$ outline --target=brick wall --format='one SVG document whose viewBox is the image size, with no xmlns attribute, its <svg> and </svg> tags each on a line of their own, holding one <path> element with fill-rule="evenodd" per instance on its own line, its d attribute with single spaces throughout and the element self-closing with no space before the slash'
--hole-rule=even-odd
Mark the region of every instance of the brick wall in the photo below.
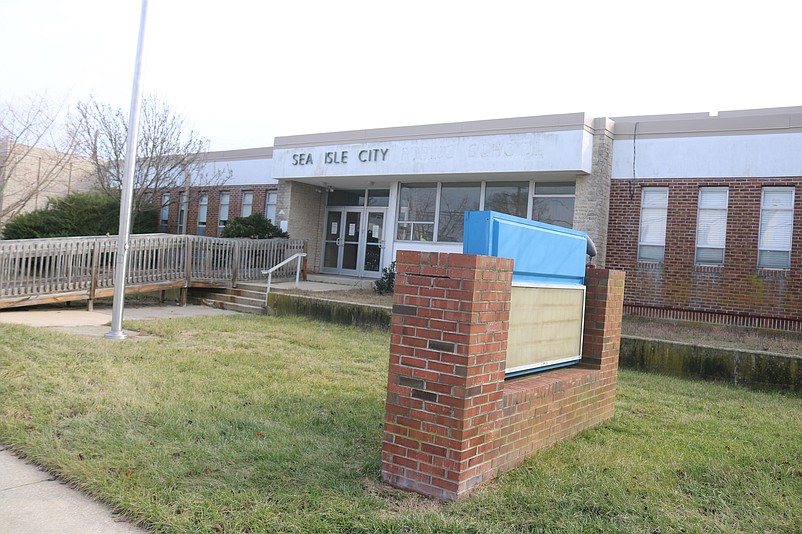
<svg viewBox="0 0 802 534">
<path fill-rule="evenodd" d="M 623 273 L 596 269 L 588 270 L 583 358 L 580 365 L 505 381 L 507 331 L 509 323 L 512 259 L 471 255 L 399 251 L 391 333 L 390 360 L 382 455 L 382 477 L 389 484 L 444 500 L 456 499 L 497 474 L 514 467 L 541 448 L 570 437 L 613 416 L 624 283 Z"/>
<path fill-rule="evenodd" d="M 191 187 L 188 205 L 187 234 L 197 234 L 199 197 L 203 192 L 208 194 L 206 237 L 218 237 L 220 198 L 222 192 L 230 192 L 228 221 L 241 216 L 243 192 L 253 192 L 252 213 L 265 213 L 265 206 L 267 191 L 277 191 L 277 187 L 274 183 L 269 185 L 245 185 L 209 187 Z M 170 190 L 170 204 L 168 228 L 168 233 L 178 233 L 179 217 L 179 195 L 185 188 L 175 188 Z M 155 201 L 160 203 L 160 198 Z"/>
<path fill-rule="evenodd" d="M 802 330 L 802 186 L 802 179 L 794 177 L 775 179 L 728 179 L 614 180 L 611 189 L 611 203 L 606 267 L 627 271 L 628 279 L 625 298 L 625 312 L 659 317 L 750 326 Z M 790 271 L 757 269 L 761 187 L 770 186 L 796 186 L 794 228 Z M 724 266 L 695 266 L 694 258 L 699 187 L 725 186 L 730 189 Z M 666 232 L 665 258 L 663 264 L 641 264 L 637 259 L 641 188 L 652 186 L 669 187 L 669 195 Z"/>
</svg>

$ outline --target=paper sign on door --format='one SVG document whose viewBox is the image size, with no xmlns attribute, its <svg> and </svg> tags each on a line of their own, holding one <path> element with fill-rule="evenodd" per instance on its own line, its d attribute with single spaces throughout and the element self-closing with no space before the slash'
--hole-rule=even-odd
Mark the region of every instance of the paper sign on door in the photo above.
<svg viewBox="0 0 802 534">
<path fill-rule="evenodd" d="M 356 232 L 355 224 L 351 223 L 353 224 L 349 224 L 348 233 L 349 236 L 354 236 Z"/>
<path fill-rule="evenodd" d="M 329 232 L 333 235 L 336 235 L 338 232 L 338 223 L 335 221 L 331 223 L 331 232 Z"/>
</svg>

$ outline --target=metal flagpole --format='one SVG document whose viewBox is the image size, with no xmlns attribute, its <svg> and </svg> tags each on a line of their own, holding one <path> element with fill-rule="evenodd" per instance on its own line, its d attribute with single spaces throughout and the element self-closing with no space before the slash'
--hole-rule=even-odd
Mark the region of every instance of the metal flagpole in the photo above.
<svg viewBox="0 0 802 534">
<path fill-rule="evenodd" d="M 129 238 L 131 224 L 134 172 L 136 161 L 136 151 L 141 100 L 141 91 L 143 83 L 142 69 L 147 6 L 148 0 L 142 0 L 141 14 L 135 65 L 131 104 L 130 108 L 123 183 L 121 194 L 120 214 L 115 273 L 111 331 L 105 334 L 105 338 L 120 340 L 126 339 L 127 335 L 122 329 L 124 305 L 126 273 L 128 264 Z"/>
</svg>

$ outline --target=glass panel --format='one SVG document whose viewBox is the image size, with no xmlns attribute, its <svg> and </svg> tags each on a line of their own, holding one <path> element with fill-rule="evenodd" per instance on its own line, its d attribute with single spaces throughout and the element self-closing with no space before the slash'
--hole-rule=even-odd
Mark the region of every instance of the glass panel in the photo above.
<svg viewBox="0 0 802 534">
<path fill-rule="evenodd" d="M 383 227 L 384 213 L 370 212 L 368 216 L 367 238 L 366 239 L 367 243 L 377 243 L 383 239 Z"/>
<path fill-rule="evenodd" d="M 331 207 L 342 206 L 364 206 L 365 200 L 365 190 L 338 190 L 340 189 L 328 193 L 327 205 Z"/>
<path fill-rule="evenodd" d="M 642 190 L 639 237 L 638 261 L 663 261 L 666 232 L 668 188 L 664 187 L 657 188 L 646 188 Z"/>
<path fill-rule="evenodd" d="M 341 231 L 341 223 L 342 213 L 333 211 L 328 213 L 327 217 L 326 232 L 326 240 L 335 240 L 339 238 Z"/>
<path fill-rule="evenodd" d="M 532 219 L 542 222 L 568 228 L 571 228 L 573 223 L 573 216 L 575 199 L 572 197 L 535 197 L 533 200 L 533 206 Z"/>
<path fill-rule="evenodd" d="M 355 243 L 346 243 L 344 246 L 343 252 L 342 269 L 355 270 L 357 266 L 357 259 L 359 246 Z"/>
<path fill-rule="evenodd" d="M 338 255 L 339 249 L 338 245 L 334 242 L 329 241 L 325 243 L 324 252 L 324 259 L 323 266 L 327 268 L 332 268 L 336 269 L 338 262 Z"/>
<path fill-rule="evenodd" d="M 198 224 L 205 224 L 207 219 L 208 205 L 208 194 L 203 193 L 200 197 L 199 201 L 198 214 Z"/>
<path fill-rule="evenodd" d="M 478 210 L 480 202 L 480 183 L 473 184 L 442 184 L 441 193 L 437 239 L 440 242 L 463 242 L 464 212 Z"/>
<path fill-rule="evenodd" d="M 662 246 L 640 245 L 639 248 L 638 261 L 643 261 L 648 262 L 652 261 L 661 262 L 663 261 L 664 253 L 664 247 Z"/>
<path fill-rule="evenodd" d="M 385 207 L 389 206 L 389 190 L 369 190 L 368 195 L 368 207 Z"/>
<path fill-rule="evenodd" d="M 668 201 L 668 187 L 653 187 L 651 188 L 644 188 L 642 194 L 642 207 L 648 208 L 651 207 L 655 207 L 666 208 Z"/>
<path fill-rule="evenodd" d="M 727 214 L 726 210 L 717 210 L 700 210 L 698 215 L 697 230 L 697 246 L 702 247 L 707 247 L 724 248 L 726 239 L 726 230 Z"/>
<path fill-rule="evenodd" d="M 162 193 L 161 216 L 161 223 L 166 225 L 168 221 L 169 217 L 169 205 L 170 197 L 169 193 Z"/>
<path fill-rule="evenodd" d="M 364 271 L 369 272 L 379 272 L 381 261 L 381 253 L 382 249 L 380 243 L 383 239 L 383 229 L 384 213 L 373 212 L 368 214 L 368 221 L 366 239 L 366 246 L 364 264 Z"/>
<path fill-rule="evenodd" d="M 793 209 L 793 189 L 789 188 L 764 188 L 763 191 L 762 208 Z"/>
<path fill-rule="evenodd" d="M 774 251 L 760 250 L 759 252 L 758 267 L 772 269 L 786 269 L 790 268 L 790 252 L 784 251 Z"/>
<path fill-rule="evenodd" d="M 427 241 L 433 241 L 434 235 L 434 223 L 398 223 L 397 239 L 402 240 Z"/>
<path fill-rule="evenodd" d="M 728 204 L 728 188 L 724 187 L 704 187 L 699 189 L 699 207 L 702 209 L 726 209 Z"/>
<path fill-rule="evenodd" d="M 242 196 L 241 217 L 249 217 L 252 213 L 253 196 L 253 192 L 243 192 Z"/>
<path fill-rule="evenodd" d="M 536 183 L 535 186 L 534 195 L 575 195 L 575 182 L 554 182 L 550 183 L 546 182 L 541 183 Z"/>
<path fill-rule="evenodd" d="M 792 210 L 770 210 L 764 209 L 761 214 L 759 243 L 761 249 L 776 250 L 790 250 L 791 246 L 793 214 Z"/>
<path fill-rule="evenodd" d="M 359 242 L 360 230 L 361 212 L 348 212 L 346 215 L 344 232 L 344 242 Z"/>
<path fill-rule="evenodd" d="M 700 248 L 702 247 L 696 249 L 696 263 L 706 265 L 722 265 L 724 257 L 724 248 Z"/>
<path fill-rule="evenodd" d="M 265 218 L 273 222 L 275 221 L 276 208 L 277 198 L 277 192 L 269 192 L 266 194 L 265 213 Z"/>
<path fill-rule="evenodd" d="M 218 220 L 222 223 L 228 220 L 229 215 L 230 193 L 226 192 L 222 192 L 220 197 L 220 201 L 219 214 Z M 222 227 L 224 224 L 221 224 Z"/>
<path fill-rule="evenodd" d="M 433 241 L 437 189 L 435 184 L 405 184 L 400 187 L 397 239 L 402 240 L 416 240 Z"/>
<path fill-rule="evenodd" d="M 409 184 L 401 186 L 399 198 L 399 220 L 415 222 L 417 221 L 434 223 L 435 208 L 436 200 L 436 186 L 433 184 Z"/>
<path fill-rule="evenodd" d="M 527 209 L 529 185 L 527 182 L 495 182 L 486 184 L 484 210 L 491 210 L 516 216 L 523 217 L 527 217 Z"/>
</svg>

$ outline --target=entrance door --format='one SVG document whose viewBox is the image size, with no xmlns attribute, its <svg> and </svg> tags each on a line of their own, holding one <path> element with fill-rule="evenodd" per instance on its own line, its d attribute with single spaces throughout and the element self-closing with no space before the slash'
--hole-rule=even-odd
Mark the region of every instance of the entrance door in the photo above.
<svg viewBox="0 0 802 534">
<path fill-rule="evenodd" d="M 328 208 L 326 214 L 326 224 L 324 240 L 322 272 L 355 276 L 378 276 L 381 268 L 384 246 L 384 226 L 385 210 L 366 208 Z"/>
<path fill-rule="evenodd" d="M 379 275 L 382 263 L 384 247 L 384 219 L 385 215 L 384 210 L 379 211 L 367 209 L 367 223 L 363 269 L 363 274 L 368 275 Z"/>
<path fill-rule="evenodd" d="M 360 249 L 363 242 L 362 237 L 362 209 L 327 209 L 322 270 L 324 272 L 339 274 L 358 275 L 359 271 Z"/>
</svg>

